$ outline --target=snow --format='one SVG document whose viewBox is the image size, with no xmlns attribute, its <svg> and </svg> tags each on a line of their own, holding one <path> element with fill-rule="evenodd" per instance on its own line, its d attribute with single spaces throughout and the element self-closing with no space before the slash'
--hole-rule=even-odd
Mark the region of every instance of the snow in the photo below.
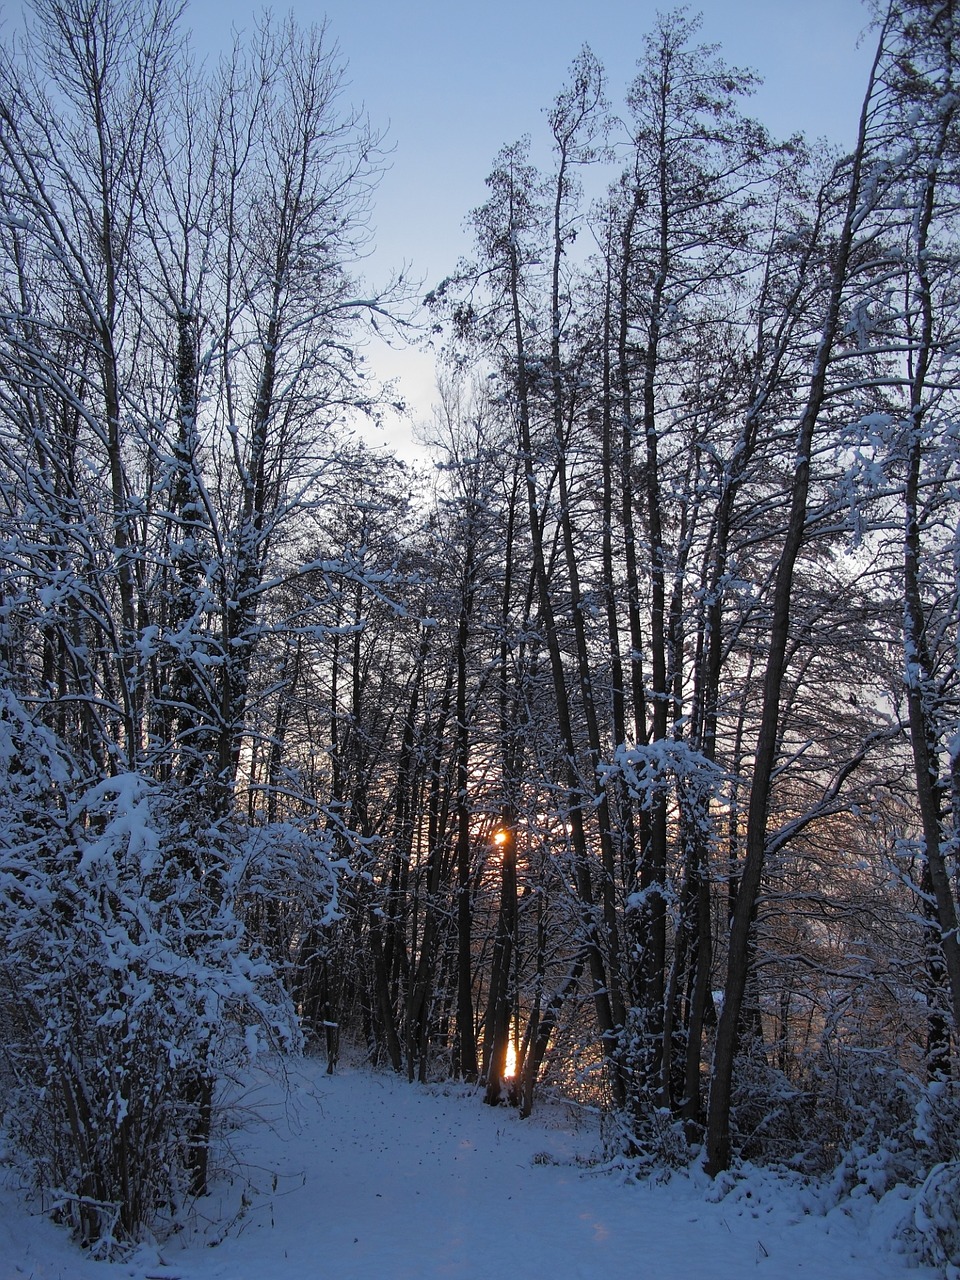
<svg viewBox="0 0 960 1280">
<path fill-rule="evenodd" d="M 771 1280 L 922 1280 L 938 1272 L 911 1264 L 892 1238 L 902 1198 L 877 1203 L 867 1197 L 820 1215 L 803 1189 L 757 1171 L 711 1184 L 700 1172 L 674 1174 L 668 1181 L 632 1181 L 621 1169 L 599 1166 L 600 1146 L 594 1114 L 554 1101 L 523 1122 L 514 1110 L 486 1108 L 477 1089 L 462 1085 L 411 1085 L 397 1077 L 349 1067 L 330 1078 L 319 1061 L 304 1059 L 287 1068 L 286 1083 L 262 1068 L 249 1071 L 219 1146 L 217 1177 L 186 1231 L 160 1245 L 142 1246 L 129 1260 L 113 1263 L 92 1261 L 17 1191 L 11 1171 L 0 1190 L 0 1280 L 299 1280 L 330 1275 L 346 1280 L 589 1280 L 606 1275 L 632 1278 L 738 1280 L 749 1274 Z"/>
</svg>

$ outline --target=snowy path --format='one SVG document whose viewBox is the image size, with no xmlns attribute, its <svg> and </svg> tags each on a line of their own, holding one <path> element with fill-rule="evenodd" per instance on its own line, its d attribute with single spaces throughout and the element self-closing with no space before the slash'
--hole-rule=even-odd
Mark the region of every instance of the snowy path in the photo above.
<svg viewBox="0 0 960 1280">
<path fill-rule="evenodd" d="M 253 1189 L 241 1216 L 224 1232 L 224 1224 L 240 1210 L 240 1184 L 222 1184 L 202 1205 L 202 1237 L 142 1250 L 133 1261 L 111 1266 L 82 1258 L 57 1229 L 38 1217 L 26 1218 L 6 1193 L 0 1211 L 0 1279 L 5 1280 L 146 1280 L 151 1277 L 185 1280 L 495 1280 L 686 1280 L 686 1276 L 725 1280 L 754 1275 L 765 1280 L 917 1280 L 935 1273 L 915 1268 L 843 1213 L 804 1215 L 792 1190 L 775 1196 L 770 1182 L 758 1180 L 717 1204 L 704 1199 L 704 1185 L 682 1176 L 665 1185 L 625 1185 L 620 1177 L 586 1172 L 571 1160 L 596 1148 L 594 1133 L 574 1130 L 567 1108 L 521 1123 L 513 1111 L 484 1108 L 477 1093 L 461 1088 L 425 1088 L 355 1070 L 327 1078 L 319 1065 L 307 1061 L 295 1070 L 293 1106 L 282 1106 L 272 1081 L 247 1093 L 247 1123 L 230 1138 Z"/>
</svg>

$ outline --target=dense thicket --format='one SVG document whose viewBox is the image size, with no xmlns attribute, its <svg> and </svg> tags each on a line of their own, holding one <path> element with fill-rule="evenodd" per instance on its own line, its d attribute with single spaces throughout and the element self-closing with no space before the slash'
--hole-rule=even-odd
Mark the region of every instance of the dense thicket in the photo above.
<svg viewBox="0 0 960 1280">
<path fill-rule="evenodd" d="M 501 670 L 524 697 L 524 753 L 501 766 L 499 806 L 516 842 L 544 850 L 561 882 L 541 900 L 541 858 L 520 869 L 541 925 L 562 899 L 565 918 L 544 930 L 578 942 L 552 974 L 528 956 L 513 985 L 523 1064 L 534 1070 L 546 978 L 553 1037 L 560 1004 L 588 996 L 603 1078 L 635 1149 L 657 1151 L 673 1118 L 718 1172 L 737 1150 L 770 1150 L 821 1166 L 869 1063 L 932 1081 L 952 1079 L 958 1022 L 955 853 L 957 844 L 956 251 L 955 19 L 951 5 L 892 5 L 876 13 L 877 50 L 850 154 L 811 156 L 801 138 L 778 143 L 740 110 L 752 78 L 695 43 L 697 23 L 681 14 L 658 19 L 617 122 L 607 112 L 601 67 L 584 50 L 549 115 L 553 167 L 535 169 L 526 142 L 504 148 L 489 179 L 490 200 L 473 215 L 478 251 L 430 299 L 448 325 L 450 357 L 485 374 L 488 437 L 512 457 L 515 479 L 499 522 L 513 531 L 503 595 Z M 614 155 L 628 160 L 588 208 L 580 188 Z M 522 812 L 508 798 L 520 778 L 535 791 Z M 840 1106 L 828 1122 L 829 1077 Z M 522 896 L 513 942 L 524 937 Z"/>
<path fill-rule="evenodd" d="M 314 669 L 357 624 L 343 617 L 367 573 L 364 547 L 331 520 L 333 498 L 361 484 L 369 464 L 338 428 L 347 406 L 375 407 L 354 348 L 362 319 L 387 305 L 353 279 L 378 159 L 376 136 L 341 100 L 341 68 L 325 34 L 267 22 L 210 73 L 195 70 L 179 27 L 179 6 L 124 0 L 37 0 L 28 30 L 0 62 L 0 556 L 3 802 L 0 973 L 8 1114 L 40 1180 L 87 1241 L 135 1236 L 162 1206 L 205 1189 L 215 1080 L 228 1062 L 300 1036 L 293 1002 L 305 943 L 329 920 L 336 896 L 334 865 L 346 835 L 325 778 L 317 783 L 306 708 L 290 716 Z"/>
<path fill-rule="evenodd" d="M 354 276 L 378 144 L 339 98 L 339 70 L 323 36 L 268 24 L 207 78 L 192 70 L 172 12 L 123 0 L 36 0 L 37 29 L 1 64 L 0 137 L 2 594 L 3 1048 L 18 1141 L 88 1240 L 135 1235 L 160 1207 L 203 1190 L 217 1076 L 262 1041 L 322 1040 L 333 1070 L 344 1034 L 409 1078 L 455 1072 L 528 1113 L 544 1079 L 608 1106 L 630 1157 L 650 1162 L 703 1156 L 715 1174 L 740 1155 L 776 1159 L 877 1192 L 938 1165 L 937 1196 L 953 1177 L 960 983 L 956 904 L 960 784 L 957 240 L 957 17 L 951 4 L 896 0 L 875 10 L 876 54 L 848 154 L 773 139 L 742 110 L 755 79 L 696 43 L 698 24 L 683 12 L 657 19 L 620 112 L 608 106 L 602 69 L 584 49 L 546 118 L 550 158 L 537 168 L 526 141 L 502 149 L 472 221 L 476 252 L 426 299 L 444 347 L 430 488 L 348 440 L 343 422 L 376 406 L 355 351 L 364 315 L 390 316 L 391 296 L 362 294 Z"/>
</svg>

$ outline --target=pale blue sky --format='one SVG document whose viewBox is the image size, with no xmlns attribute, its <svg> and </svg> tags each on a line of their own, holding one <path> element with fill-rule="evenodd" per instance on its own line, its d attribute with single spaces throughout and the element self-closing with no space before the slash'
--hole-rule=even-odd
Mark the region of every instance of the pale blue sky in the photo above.
<svg viewBox="0 0 960 1280">
<path fill-rule="evenodd" d="M 657 10 L 675 6 L 650 0 L 499 0 L 473 4 L 436 0 L 327 0 L 326 5 L 300 0 L 291 7 L 301 24 L 317 23 L 325 14 L 347 64 L 353 102 L 365 104 L 374 125 L 387 130 L 395 154 L 379 189 L 374 214 L 378 247 L 368 271 L 378 277 L 406 258 L 428 287 L 449 272 L 470 243 L 462 225 L 467 213 L 485 198 L 484 180 L 499 146 L 543 129 L 543 112 L 564 82 L 567 68 L 582 45 L 588 42 L 607 70 L 611 102 L 619 104 Z M 843 146 L 853 138 L 872 43 L 869 36 L 857 47 L 869 15 L 860 0 L 703 0 L 688 7 L 703 14 L 702 40 L 720 43 L 727 62 L 756 70 L 766 81 L 747 108 L 778 135 L 801 130 Z M 248 27 L 260 6 L 248 0 L 190 0 L 185 18 L 203 51 L 211 54 L 228 43 L 231 24 Z M 433 380 L 432 366 L 425 357 L 371 355 L 377 367 L 401 378 L 401 388 L 420 415 L 427 412 Z"/>
</svg>

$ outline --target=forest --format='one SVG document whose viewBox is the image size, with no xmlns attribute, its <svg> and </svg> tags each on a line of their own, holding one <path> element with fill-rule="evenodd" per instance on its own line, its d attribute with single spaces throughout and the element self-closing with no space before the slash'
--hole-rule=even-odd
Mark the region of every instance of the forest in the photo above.
<svg viewBox="0 0 960 1280">
<path fill-rule="evenodd" d="M 771 134 L 745 111 L 756 78 L 698 41 L 698 19 L 682 9 L 654 20 L 624 95 L 584 47 L 535 131 L 497 154 L 471 225 L 475 249 L 426 295 L 402 272 L 374 289 L 362 276 L 384 139 L 344 98 L 344 65 L 329 32 L 267 17 L 213 65 L 193 58 L 178 0 L 33 0 L 24 29 L 0 53 L 0 1106 L 17 1157 L 82 1243 L 108 1250 L 136 1240 L 206 1188 L 219 1079 L 254 1061 L 351 1048 L 408 1079 L 477 1081 L 487 1101 L 531 1114 L 546 1089 L 604 1109 L 609 1142 L 650 1170 L 701 1162 L 713 1177 L 750 1159 L 874 1194 L 936 1174 L 947 1197 L 960 1198 L 960 240 L 960 15 L 952 0 L 876 0 L 869 12 L 874 55 L 849 153 Z M 394 394 L 370 374 L 365 342 L 431 341 L 439 361 L 430 468 L 414 469 L 363 437 Z"/>
</svg>

